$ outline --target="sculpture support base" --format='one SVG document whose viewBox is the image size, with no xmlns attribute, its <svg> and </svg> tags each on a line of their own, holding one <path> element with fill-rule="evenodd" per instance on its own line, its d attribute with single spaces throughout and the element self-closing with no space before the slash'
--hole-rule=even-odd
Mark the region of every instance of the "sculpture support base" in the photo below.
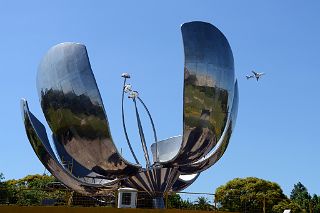
<svg viewBox="0 0 320 213">
<path fill-rule="evenodd" d="M 153 208 L 159 209 L 163 209 L 165 208 L 164 201 L 163 197 L 161 196 L 162 197 L 157 197 L 153 198 L 152 203 Z"/>
</svg>

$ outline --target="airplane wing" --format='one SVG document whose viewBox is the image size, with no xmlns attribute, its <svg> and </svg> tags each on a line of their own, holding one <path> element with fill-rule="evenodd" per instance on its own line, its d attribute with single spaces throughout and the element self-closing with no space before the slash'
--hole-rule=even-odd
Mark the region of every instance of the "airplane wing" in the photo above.
<svg viewBox="0 0 320 213">
<path fill-rule="evenodd" d="M 257 75 L 257 72 L 253 71 L 251 72 L 255 75 Z"/>
</svg>

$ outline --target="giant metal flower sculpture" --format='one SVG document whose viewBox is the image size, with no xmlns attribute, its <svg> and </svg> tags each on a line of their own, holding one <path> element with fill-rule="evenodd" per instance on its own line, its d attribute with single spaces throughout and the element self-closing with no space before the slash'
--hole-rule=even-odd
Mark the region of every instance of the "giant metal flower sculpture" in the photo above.
<svg viewBox="0 0 320 213">
<path fill-rule="evenodd" d="M 142 141 L 147 165 L 144 169 L 136 159 L 136 164 L 128 162 L 120 155 L 113 141 L 102 101 L 89 61 L 85 46 L 77 43 L 64 43 L 56 45 L 49 50 L 40 63 L 37 76 L 37 87 L 43 112 L 52 132 L 53 141 L 58 157 L 53 151 L 50 145 L 45 128 L 41 122 L 29 111 L 27 101 L 23 99 L 21 103 L 27 136 L 37 156 L 47 169 L 58 179 L 67 186 L 80 193 L 92 196 L 104 194 L 108 191 L 121 186 L 129 186 L 146 192 L 155 197 L 160 196 L 167 191 L 179 191 L 189 186 L 198 176 L 201 172 L 209 168 L 219 160 L 226 149 L 235 124 L 238 106 L 238 88 L 234 75 L 234 63 L 231 49 L 225 36 L 215 27 L 208 23 L 200 22 L 184 23 L 181 28 L 183 39 L 185 57 L 183 103 L 183 134 L 163 141 L 157 141 L 151 145 L 153 164 L 150 160 L 144 139 Z M 133 92 L 130 97 L 135 101 L 139 96 Z M 130 91 L 130 85 L 124 84 L 124 90 Z M 135 157 L 131 144 L 128 139 L 129 147 Z M 69 162 L 72 162 L 72 170 L 70 170 Z M 130 76 L 123 74 L 125 80 Z"/>
</svg>

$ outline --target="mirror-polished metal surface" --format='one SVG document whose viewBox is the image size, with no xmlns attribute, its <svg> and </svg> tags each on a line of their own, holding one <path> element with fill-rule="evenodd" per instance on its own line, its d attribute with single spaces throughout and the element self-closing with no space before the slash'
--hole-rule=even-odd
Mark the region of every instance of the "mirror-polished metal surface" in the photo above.
<svg viewBox="0 0 320 213">
<path fill-rule="evenodd" d="M 221 136 L 226 124 L 232 102 L 234 86 L 234 64 L 232 52 L 228 42 L 224 35 L 215 27 L 209 23 L 199 22 L 184 23 L 181 28 L 183 40 L 185 56 L 184 83 L 183 140 L 179 151 L 175 158 L 169 161 L 166 165 L 175 164 L 173 165 L 189 164 L 197 161 L 203 157 L 212 150 Z"/>
<path fill-rule="evenodd" d="M 43 112 L 49 125 L 59 144 L 62 145 L 69 155 L 87 169 L 111 179 L 127 177 L 138 172 L 140 166 L 131 164 L 120 156 L 113 142 L 101 98 L 91 68 L 85 46 L 77 43 L 62 43 L 51 48 L 44 57 L 41 62 L 38 70 L 37 79 L 37 87 Z M 86 150 L 85 154 L 83 154 L 83 150 Z"/>
<path fill-rule="evenodd" d="M 21 100 L 21 107 L 23 115 L 23 119 L 25 126 L 26 132 L 32 147 L 34 151 L 47 170 L 51 172 L 52 175 L 62 182 L 67 186 L 75 190 L 80 193 L 87 195 L 101 195 L 105 194 L 109 191 L 116 188 L 118 184 L 118 181 L 109 182 L 109 185 L 93 184 L 89 184 L 80 180 L 75 177 L 61 166 L 54 154 L 49 142 L 45 128 L 41 122 L 29 111 L 28 105 L 26 100 Z"/>
<path fill-rule="evenodd" d="M 111 181 L 105 178 L 105 177 L 98 174 L 89 170 L 84 167 L 78 162 L 71 157 L 61 144 L 57 141 L 55 136 L 53 134 L 52 136 L 52 140 L 53 138 L 54 145 L 56 152 L 57 153 L 61 163 L 64 168 L 69 171 L 76 177 L 81 180 L 87 183 L 97 184 L 107 184 Z"/>
<path fill-rule="evenodd" d="M 138 190 L 147 192 L 151 195 L 157 197 L 159 196 L 159 193 L 164 193 L 169 191 L 172 189 L 172 185 L 176 182 L 180 175 L 180 172 L 175 168 L 168 168 L 154 167 L 148 170 L 144 171 L 143 171 L 136 175 L 128 178 L 126 182 L 129 187 L 132 187 L 138 189 Z"/>
<path fill-rule="evenodd" d="M 156 156 L 156 144 L 158 147 L 157 146 L 158 152 L 158 158 L 159 162 L 165 162 L 174 158 L 178 152 L 181 145 L 182 140 L 182 136 L 176 136 L 160 141 L 157 142 L 159 143 L 153 143 L 150 148 L 151 148 L 151 150 L 154 162 L 155 162 Z"/>
<path fill-rule="evenodd" d="M 183 174 L 188 174 L 199 173 L 207 169 L 215 164 L 222 156 L 227 148 L 234 128 L 237 116 L 238 108 L 239 95 L 238 92 L 238 85 L 236 81 L 235 86 L 235 95 L 233 99 L 232 110 L 231 115 L 228 120 L 227 123 L 226 127 L 217 145 L 214 150 L 202 159 L 197 162 L 188 165 L 180 166 L 179 169 Z"/>
<path fill-rule="evenodd" d="M 186 175 L 180 175 L 179 177 L 173 185 L 171 191 L 181 191 L 188 187 L 189 186 L 199 177 L 200 173 L 196 174 L 193 174 L 191 178 L 190 179 L 189 177 L 187 181 L 184 176 Z"/>
<path fill-rule="evenodd" d="M 151 147 L 154 163 L 151 165 L 139 113 L 134 98 L 137 122 L 143 149 L 146 159 L 146 168 L 142 168 L 139 164 L 133 164 L 125 160 L 119 153 L 113 141 L 104 107 L 90 64 L 85 45 L 74 43 L 64 43 L 56 45 L 49 50 L 40 63 L 37 76 L 37 87 L 42 109 L 53 134 L 53 141 L 60 160 L 60 163 L 51 148 L 44 127 L 40 122 L 29 110 L 26 101 L 22 101 L 23 117 L 28 138 L 34 150 L 41 161 L 50 172 L 67 186 L 78 192 L 92 196 L 105 193 L 109 190 L 119 186 L 132 187 L 145 192 L 158 199 L 166 192 L 183 190 L 195 181 L 202 172 L 216 163 L 223 155 L 228 145 L 236 120 L 239 100 L 238 85 L 235 80 L 233 56 L 229 43 L 223 34 L 215 27 L 208 23 L 196 21 L 183 24 L 181 28 L 185 55 L 184 74 L 183 107 L 183 136 L 172 137 L 161 141 L 157 141 L 156 133 L 151 115 L 145 104 L 139 98 L 136 91 L 127 88 L 126 80 L 131 76 L 127 73 L 123 73 L 124 81 L 124 87 L 122 93 L 122 121 L 127 143 L 136 161 L 138 161 L 133 150 L 126 131 L 123 100 L 125 91 L 131 91 L 128 97 L 137 98 L 143 105 L 151 121 L 155 140 Z"/>
</svg>

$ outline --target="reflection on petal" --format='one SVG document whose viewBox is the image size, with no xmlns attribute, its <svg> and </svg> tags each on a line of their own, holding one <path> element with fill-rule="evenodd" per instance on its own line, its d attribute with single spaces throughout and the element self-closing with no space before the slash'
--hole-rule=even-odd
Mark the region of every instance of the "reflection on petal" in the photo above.
<svg viewBox="0 0 320 213">
<path fill-rule="evenodd" d="M 40 160 L 49 172 L 59 180 L 67 186 L 80 193 L 87 195 L 100 195 L 105 194 L 111 190 L 116 188 L 118 181 L 109 182 L 107 185 L 95 184 L 89 184 L 77 179 L 73 175 L 63 168 L 56 158 L 50 146 L 47 136 L 45 128 L 41 122 L 29 111 L 27 101 L 25 100 L 21 100 L 21 105 L 26 132 L 33 149 Z"/>
<path fill-rule="evenodd" d="M 121 157 L 116 148 L 112 139 L 108 122 L 105 114 L 103 105 L 90 64 L 85 46 L 77 43 L 62 43 L 51 48 L 44 57 L 41 62 L 38 70 L 37 81 L 37 86 L 42 108 L 49 125 L 58 142 L 68 153 L 71 157 L 84 167 L 104 176 L 109 179 L 120 178 L 137 173 L 141 166 L 131 164 Z M 85 149 L 85 154 L 82 153 Z"/>
<path fill-rule="evenodd" d="M 237 116 L 238 106 L 239 95 L 238 90 L 238 84 L 236 81 L 235 86 L 235 95 L 233 99 L 233 102 L 231 114 L 229 119 L 228 119 L 226 127 L 217 145 L 214 150 L 205 157 L 197 162 L 187 165 L 180 166 L 179 169 L 183 174 L 192 174 L 197 172 L 201 172 L 207 169 L 212 166 L 221 158 L 225 151 L 229 143 L 230 138 L 232 134 Z"/>
<path fill-rule="evenodd" d="M 186 175 L 180 175 L 179 177 L 173 185 L 172 187 L 172 191 L 181 191 L 188 187 L 189 186 L 199 177 L 200 173 L 196 174 Z M 189 177 L 186 177 L 187 176 Z"/>
<path fill-rule="evenodd" d="M 26 101 L 22 101 L 23 116 L 27 135 L 32 146 L 39 159 L 52 174 L 67 186 L 78 192 L 92 196 L 102 194 L 121 185 L 135 188 L 141 191 L 145 191 L 154 197 L 162 196 L 165 192 L 183 190 L 195 181 L 201 172 L 213 165 L 221 158 L 227 147 L 236 121 L 238 106 L 238 86 L 234 76 L 234 65 L 232 51 L 226 38 L 217 28 L 210 24 L 196 21 L 183 24 L 181 28 L 183 40 L 185 60 L 184 69 L 183 116 L 183 135 L 169 138 L 151 145 L 151 150 L 154 157 L 154 165 L 143 169 L 137 164 L 133 164 L 125 160 L 119 153 L 113 141 L 104 107 L 90 64 L 85 45 L 74 43 L 62 43 L 51 48 L 43 58 L 39 66 L 37 78 L 37 86 L 42 109 L 46 119 L 53 133 L 53 139 L 56 150 L 62 164 L 60 164 L 53 151 L 48 140 L 45 128 L 41 123 L 29 110 Z M 158 155 L 159 161 L 155 159 Z"/>
<path fill-rule="evenodd" d="M 159 162 L 165 162 L 174 158 L 177 154 L 181 145 L 182 140 L 182 136 L 181 135 L 179 136 L 171 137 L 167 139 L 159 141 L 157 143 L 158 154 L 158 158 Z M 156 143 L 153 143 L 150 148 L 153 156 L 153 160 L 155 163 L 156 157 Z"/>
<path fill-rule="evenodd" d="M 183 116 L 184 120 L 183 131 L 183 140 L 179 151 L 175 158 L 167 162 L 165 166 L 187 164 L 196 162 L 212 150 L 221 136 L 226 124 L 232 102 L 234 86 L 234 65 L 232 52 L 228 42 L 224 35 L 215 27 L 209 23 L 199 22 L 192 22 L 181 25 L 185 56 L 184 81 L 184 109 Z"/>
<path fill-rule="evenodd" d="M 105 177 L 87 169 L 78 162 L 71 157 L 60 143 L 59 143 L 54 135 L 52 135 L 52 137 L 55 147 L 56 153 L 57 153 L 61 163 L 65 168 L 67 170 L 71 172 L 74 176 L 83 181 L 87 183 L 89 183 L 96 184 L 94 183 L 103 184 L 107 184 L 111 181 L 105 178 Z"/>
<path fill-rule="evenodd" d="M 163 193 L 167 192 L 172 189 L 172 185 L 176 182 L 180 175 L 180 172 L 175 168 L 169 168 L 153 167 L 153 168 L 146 171 L 143 171 L 136 175 L 128 178 L 126 181 L 126 185 L 137 189 L 140 191 L 144 191 L 149 193 L 150 195 L 155 196 L 159 196 L 159 193 Z"/>
</svg>

